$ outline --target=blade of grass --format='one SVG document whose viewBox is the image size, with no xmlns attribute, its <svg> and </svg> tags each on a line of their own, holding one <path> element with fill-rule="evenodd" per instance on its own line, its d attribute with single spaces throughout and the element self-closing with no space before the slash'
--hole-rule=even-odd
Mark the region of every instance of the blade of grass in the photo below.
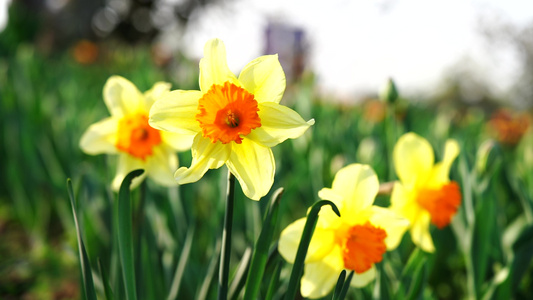
<svg viewBox="0 0 533 300">
<path fill-rule="evenodd" d="M 80 229 L 77 217 L 77 208 L 74 196 L 72 185 L 70 178 L 67 181 L 67 187 L 75 225 L 78 243 L 79 254 L 80 256 L 80 264 L 83 283 L 83 289 L 85 293 L 85 298 L 88 300 L 96 300 L 96 293 L 92 276 L 92 272 L 90 264 L 85 248 L 82 238 Z"/>
<path fill-rule="evenodd" d="M 339 295 L 342 289 L 346 276 L 346 270 L 342 270 L 338 278 L 338 279 L 334 292 L 332 299 L 333 300 L 337 300 L 339 299 Z"/>
<path fill-rule="evenodd" d="M 126 300 L 136 300 L 137 298 L 136 290 L 133 243 L 132 230 L 132 214 L 130 194 L 130 186 L 133 179 L 142 174 L 145 170 L 139 169 L 131 172 L 125 177 L 120 187 L 116 209 L 115 216 L 117 228 L 118 238 L 119 253 L 122 269 L 123 278 L 126 292 Z"/>
<path fill-rule="evenodd" d="M 271 278 L 265 298 L 265 300 L 272 300 L 276 292 L 280 288 L 278 287 L 283 261 L 279 260 L 273 272 L 272 278 Z"/>
<path fill-rule="evenodd" d="M 182 280 L 184 271 L 187 264 L 189 260 L 190 251 L 192 247 L 192 243 L 194 235 L 194 227 L 190 227 L 188 231 L 186 239 L 183 246 L 179 261 L 172 283 L 170 291 L 168 295 L 167 300 L 176 299 L 178 294 L 180 285 Z"/>
<path fill-rule="evenodd" d="M 232 229 L 234 199 L 235 181 L 235 177 L 232 173 L 228 171 L 227 195 L 224 222 L 224 228 L 222 238 L 222 242 L 221 259 L 219 269 L 219 280 L 218 295 L 217 300 L 226 300 L 228 295 L 229 269 L 230 265 Z"/>
<path fill-rule="evenodd" d="M 254 252 L 249 271 L 245 290 L 244 299 L 249 300 L 257 299 L 263 277 L 264 272 L 268 257 L 270 246 L 275 228 L 277 223 L 279 207 L 279 202 L 283 194 L 283 188 L 279 188 L 272 197 L 269 209 L 265 215 L 262 229 L 255 246 Z"/>
<path fill-rule="evenodd" d="M 215 252 L 212 257 L 208 266 L 208 268 L 199 292 L 198 295 L 197 300 L 203 300 L 207 299 L 208 294 L 210 285 L 213 278 L 215 276 L 216 268 L 219 262 L 221 248 L 221 244 L 220 240 L 218 240 L 216 245 Z"/>
<path fill-rule="evenodd" d="M 308 215 L 300 241 L 297 252 L 294 264 L 292 270 L 287 291 L 285 295 L 285 300 L 292 300 L 295 298 L 299 280 L 303 272 L 304 264 L 305 259 L 312 236 L 318 220 L 318 214 L 322 206 L 326 205 L 330 205 L 334 212 L 340 217 L 340 212 L 333 202 L 326 200 L 321 200 L 314 204 L 311 209 Z"/>
<path fill-rule="evenodd" d="M 106 300 L 114 300 L 114 296 L 110 286 L 106 271 L 102 265 L 101 262 L 100 258 L 98 258 L 97 261 L 100 274 L 102 279 L 102 283 L 104 287 L 104 291 Z"/>
<path fill-rule="evenodd" d="M 251 247 L 247 247 L 242 257 L 239 265 L 236 272 L 229 289 L 229 293 L 228 298 L 234 300 L 238 298 L 239 294 L 244 286 L 246 282 L 246 278 L 249 272 L 251 259 L 252 255 L 252 251 Z"/>
<path fill-rule="evenodd" d="M 345 299 L 346 296 L 352 279 L 354 274 L 354 271 L 351 271 L 343 285 L 342 290 L 341 290 L 339 295 L 338 300 L 342 300 Z"/>
</svg>

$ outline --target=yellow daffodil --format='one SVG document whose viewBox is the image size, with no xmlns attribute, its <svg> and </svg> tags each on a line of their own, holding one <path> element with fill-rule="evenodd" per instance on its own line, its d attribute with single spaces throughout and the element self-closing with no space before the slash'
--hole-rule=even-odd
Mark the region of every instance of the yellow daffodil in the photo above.
<svg viewBox="0 0 533 300">
<path fill-rule="evenodd" d="M 409 225 L 407 221 L 388 209 L 372 205 L 380 187 L 378 179 L 372 168 L 367 165 L 351 164 L 339 170 L 335 177 L 331 188 L 323 188 L 319 193 L 320 199 L 333 201 L 341 213 L 339 218 L 329 206 L 323 206 L 319 214 L 318 221 L 312 237 L 305 261 L 304 273 L 301 282 L 301 295 L 307 298 L 321 298 L 328 294 L 335 284 L 341 271 L 345 269 L 355 271 L 350 285 L 357 287 L 363 287 L 375 278 L 376 272 L 374 264 L 380 262 L 384 253 L 388 250 L 396 248 Z M 300 239 L 306 220 L 302 218 L 289 225 L 281 234 L 278 250 L 287 262 L 294 262 Z"/>
<path fill-rule="evenodd" d="M 200 91 L 190 91 L 178 90 L 170 92 L 155 103 L 150 112 L 150 125 L 158 129 L 194 136 L 192 147 L 192 162 L 190 168 L 182 167 L 175 172 L 175 178 L 182 184 L 198 181 L 210 169 L 216 169 L 225 164 L 238 180 L 246 196 L 257 201 L 268 193 L 273 183 L 275 168 L 274 158 L 270 148 L 289 138 L 298 138 L 313 124 L 314 120 L 305 122 L 299 114 L 288 108 L 279 104 L 285 90 L 286 82 L 284 73 L 276 55 L 268 55 L 257 58 L 244 67 L 238 78 L 227 67 L 225 46 L 221 40 L 213 39 L 207 42 L 204 49 L 204 57 L 200 62 Z"/>
<path fill-rule="evenodd" d="M 148 91 L 143 94 L 128 80 L 119 76 L 111 76 L 104 86 L 103 97 L 111 116 L 91 125 L 82 136 L 80 146 L 85 153 L 93 155 L 106 153 L 119 155 L 116 175 L 112 183 L 113 190 L 118 190 L 123 179 L 131 171 L 137 169 L 145 169 L 143 175 L 133 180 L 131 188 L 137 186 L 147 175 L 163 186 L 177 185 L 172 173 L 178 166 L 177 150 L 184 151 L 190 148 L 192 141 L 190 137 L 168 132 L 160 131 L 149 126 L 148 121 L 149 111 L 155 99 L 170 91 L 170 83 L 158 82 Z"/>
<path fill-rule="evenodd" d="M 454 140 L 447 140 L 445 147 L 444 156 L 442 162 L 434 164 L 434 156 L 433 149 L 427 140 L 413 133 L 407 133 L 400 138 L 394 148 L 393 153 L 394 165 L 400 182 L 395 183 L 391 197 L 391 209 L 400 214 L 410 221 L 410 232 L 413 242 L 426 252 L 433 252 L 435 248 L 429 231 L 430 221 L 440 229 L 448 225 L 461 203 L 461 194 L 459 185 L 454 181 L 450 181 L 449 172 L 452 164 L 459 153 L 458 143 Z"/>
</svg>

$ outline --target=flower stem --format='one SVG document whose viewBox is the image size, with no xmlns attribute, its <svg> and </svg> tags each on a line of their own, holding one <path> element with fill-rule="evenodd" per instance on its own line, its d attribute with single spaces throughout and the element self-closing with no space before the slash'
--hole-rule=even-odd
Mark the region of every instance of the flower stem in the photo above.
<svg viewBox="0 0 533 300">
<path fill-rule="evenodd" d="M 225 212 L 224 223 L 224 228 L 222 236 L 222 243 L 221 258 L 219 272 L 219 279 L 218 300 L 226 300 L 228 293 L 228 284 L 231 247 L 232 219 L 233 220 L 234 193 L 235 185 L 235 176 L 230 172 L 228 172 L 228 176 L 227 195 Z"/>
</svg>

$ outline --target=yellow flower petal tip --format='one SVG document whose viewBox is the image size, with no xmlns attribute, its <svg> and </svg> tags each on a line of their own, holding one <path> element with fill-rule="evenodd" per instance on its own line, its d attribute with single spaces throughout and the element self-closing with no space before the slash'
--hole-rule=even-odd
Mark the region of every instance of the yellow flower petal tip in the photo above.
<svg viewBox="0 0 533 300">
<path fill-rule="evenodd" d="M 175 176 L 182 183 L 196 182 L 210 169 L 216 169 L 225 164 L 238 180 L 246 196 L 251 199 L 258 200 L 269 192 L 274 180 L 275 162 L 270 148 L 286 140 L 300 137 L 314 122 L 313 118 L 306 122 L 300 115 L 291 109 L 279 104 L 284 92 L 286 83 L 284 72 L 276 55 L 262 56 L 247 64 L 237 78 L 228 68 L 224 43 L 218 39 L 211 39 L 204 46 L 204 57 L 200 62 L 200 91 L 172 91 L 158 101 L 150 111 L 150 123 L 153 127 L 179 133 L 189 133 L 195 136 L 191 149 L 193 158 L 190 168 L 177 170 Z"/>
<path fill-rule="evenodd" d="M 320 190 L 319 197 L 334 202 L 341 212 L 340 218 L 328 207 L 324 207 L 320 212 L 316 228 L 313 234 L 306 258 L 304 273 L 301 283 L 301 293 L 309 298 L 321 298 L 330 293 L 342 269 L 355 271 L 354 280 L 358 286 L 364 286 L 373 280 L 375 276 L 374 264 L 382 261 L 385 252 L 395 248 L 408 227 L 408 221 L 398 215 L 389 209 L 373 205 L 379 186 L 376 174 L 369 165 L 351 164 L 339 170 L 335 176 L 332 187 Z M 280 254 L 289 262 L 293 262 L 306 219 L 300 219 L 287 227 L 281 234 L 279 244 Z"/>
<path fill-rule="evenodd" d="M 411 235 L 413 242 L 427 252 L 433 252 L 434 248 L 429 229 L 431 223 L 441 229 L 449 225 L 460 206 L 462 197 L 459 184 L 449 179 L 450 168 L 460 152 L 460 147 L 457 141 L 451 139 L 446 141 L 442 162 L 434 163 L 433 150 L 428 141 L 414 133 L 405 133 L 398 141 L 393 150 L 395 168 L 400 180 L 395 186 L 391 196 L 391 209 L 408 219 L 411 225 Z"/>
<path fill-rule="evenodd" d="M 104 86 L 104 101 L 109 110 L 111 116 L 90 126 L 81 137 L 80 147 L 85 153 L 93 155 L 100 154 L 119 154 L 116 176 L 113 180 L 112 185 L 113 190 L 118 190 L 122 181 L 128 173 L 136 169 L 145 169 L 145 174 L 133 180 L 132 189 L 136 186 L 147 176 L 162 185 L 169 186 L 178 184 L 173 177 L 172 173 L 178 166 L 178 160 L 176 154 L 177 149 L 190 148 L 192 140 L 155 129 L 149 125 L 149 111 L 155 101 L 169 91 L 171 84 L 160 82 L 156 83 L 153 88 L 143 94 L 139 92 L 133 83 L 122 77 L 116 75 L 109 78 Z"/>
</svg>

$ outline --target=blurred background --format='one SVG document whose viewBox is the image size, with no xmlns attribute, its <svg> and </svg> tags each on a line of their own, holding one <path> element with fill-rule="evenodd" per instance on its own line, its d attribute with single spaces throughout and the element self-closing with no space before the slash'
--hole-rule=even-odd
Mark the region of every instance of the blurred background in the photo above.
<svg viewBox="0 0 533 300">
<path fill-rule="evenodd" d="M 438 0 L 307 1 L 211 0 L 0 0 L 0 299 L 80 299 L 76 237 L 66 191 L 66 178 L 72 178 L 78 199 L 80 217 L 91 262 L 100 256 L 106 266 L 113 265 L 109 249 L 113 247 L 111 209 L 115 195 L 108 188 L 115 169 L 115 157 L 84 155 L 78 147 L 79 139 L 89 125 L 109 116 L 102 99 L 102 89 L 109 76 L 117 74 L 129 79 L 143 92 L 157 81 L 171 81 L 173 89 L 198 89 L 198 66 L 206 40 L 219 36 L 226 44 L 229 66 L 237 75 L 245 64 L 260 55 L 278 53 L 289 83 L 282 103 L 295 109 L 306 119 L 316 118 L 316 124 L 305 137 L 274 147 L 277 166 L 275 187 L 286 187 L 285 198 L 302 200 L 284 202 L 278 233 L 317 200 L 317 190 L 330 184 L 336 171 L 350 162 L 369 163 L 383 181 L 395 179 L 388 154 L 400 133 L 414 130 L 435 145 L 441 147 L 449 136 L 459 140 L 464 151 L 464 165 L 474 169 L 485 149 L 498 148 L 508 169 L 488 172 L 487 162 L 479 168 L 498 182 L 491 195 L 500 206 L 502 229 L 524 213 L 531 224 L 531 210 L 523 207 L 533 199 L 533 139 L 530 128 L 533 103 L 533 2 L 514 0 Z M 188 269 L 193 276 L 185 278 L 184 299 L 193 299 L 203 281 L 206 265 L 216 248 L 216 237 L 211 236 L 220 229 L 223 205 L 211 199 L 219 199 L 219 186 L 207 183 L 213 179 L 223 187 L 225 172 L 210 172 L 204 181 L 168 190 L 148 182 L 148 193 L 160 201 L 148 205 L 147 221 L 154 228 L 154 251 L 166 257 L 155 283 L 164 291 L 177 262 L 188 227 L 172 224 L 199 225 L 193 247 L 204 251 L 193 251 Z M 464 264 L 448 229 L 438 236 L 451 256 L 438 265 L 430 279 L 435 299 L 457 299 L 465 294 Z M 258 234 L 265 200 L 258 206 L 248 200 L 236 218 L 236 228 L 244 229 L 236 235 L 235 261 Z M 400 93 L 392 105 L 380 93 L 389 78 L 393 78 Z M 524 297 L 533 277 L 530 273 L 517 294 Z M 190 153 L 179 153 L 182 166 L 190 163 Z M 495 274 L 488 267 L 481 282 Z M 501 263 L 497 252 L 489 263 Z M 467 178 L 467 174 L 455 171 L 456 177 Z M 181 208 L 172 207 L 179 199 Z M 402 254 L 413 249 L 405 246 Z"/>
</svg>

